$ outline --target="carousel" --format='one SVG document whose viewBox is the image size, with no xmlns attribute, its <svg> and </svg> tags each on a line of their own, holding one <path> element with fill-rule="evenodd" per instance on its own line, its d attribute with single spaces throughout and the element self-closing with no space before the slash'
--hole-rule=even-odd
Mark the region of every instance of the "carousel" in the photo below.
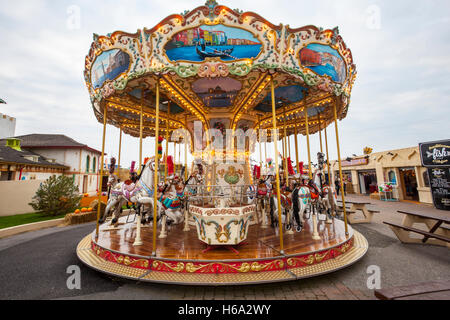
<svg viewBox="0 0 450 320">
<path fill-rule="evenodd" d="M 97 228 L 78 243 L 77 256 L 88 267 L 113 276 L 149 282 L 213 286 L 290 281 L 329 273 L 352 265 L 367 253 L 367 240 L 347 223 L 345 199 L 342 194 L 343 211 L 339 210 L 328 158 L 328 126 L 334 125 L 340 164 L 338 121 L 346 117 L 356 70 L 350 50 L 345 44 L 337 29 L 324 29 L 311 26 L 292 28 L 287 25 L 274 25 L 255 13 L 231 9 L 209 0 L 204 6 L 169 16 L 150 29 L 139 30 L 133 34 L 119 31 L 103 36 L 94 35 L 94 41 L 87 56 L 84 75 L 96 118 L 103 124 L 102 164 L 108 124 L 120 129 L 118 169 L 121 165 L 122 133 L 140 139 L 138 167 L 130 170 L 129 177 L 119 177 L 114 162 L 110 167 L 108 186 L 108 202 L 98 208 Z M 310 152 L 310 137 L 319 133 L 321 152 L 316 156 Z M 151 140 L 155 145 L 155 154 L 143 155 L 142 145 Z M 306 137 L 307 145 L 301 150 L 298 141 L 299 134 Z M 250 156 L 259 154 L 260 162 L 253 163 Z M 273 148 L 274 159 L 268 159 L 268 148 Z M 308 156 L 308 163 L 300 162 L 300 154 Z M 169 155 L 170 143 L 174 152 Z"/>
</svg>

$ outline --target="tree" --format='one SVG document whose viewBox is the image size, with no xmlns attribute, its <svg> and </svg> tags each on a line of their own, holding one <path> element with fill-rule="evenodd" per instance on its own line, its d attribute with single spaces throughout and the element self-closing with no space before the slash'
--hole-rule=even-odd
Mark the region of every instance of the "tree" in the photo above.
<svg viewBox="0 0 450 320">
<path fill-rule="evenodd" d="M 32 202 L 28 204 L 38 212 L 47 216 L 57 216 L 72 212 L 79 206 L 82 197 L 77 186 L 75 186 L 72 178 L 65 176 L 52 176 L 41 184 L 34 197 Z"/>
</svg>

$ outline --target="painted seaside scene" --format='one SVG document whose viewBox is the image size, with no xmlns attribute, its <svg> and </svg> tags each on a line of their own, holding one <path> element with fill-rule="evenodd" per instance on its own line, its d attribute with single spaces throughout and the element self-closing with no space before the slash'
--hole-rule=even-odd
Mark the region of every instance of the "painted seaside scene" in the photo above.
<svg viewBox="0 0 450 320">
<path fill-rule="evenodd" d="M 308 46 L 300 51 L 300 60 L 302 65 L 310 69 L 320 75 L 327 75 L 331 77 L 333 81 L 338 82 L 343 82 L 346 77 L 346 69 L 345 62 L 337 51 L 328 46 L 320 44 L 309 44 Z"/>
<path fill-rule="evenodd" d="M 289 86 L 276 88 L 275 93 L 277 109 L 283 106 L 285 106 L 302 100 L 304 96 L 307 89 L 301 86 L 297 85 L 293 85 Z M 270 92 L 266 97 L 255 109 L 256 110 L 266 112 L 272 112 L 271 95 Z"/>
<path fill-rule="evenodd" d="M 120 74 L 127 71 L 130 63 L 130 59 L 128 54 L 119 49 L 114 49 L 112 50 L 106 51 L 99 55 L 96 60 L 92 68 L 92 81 L 95 89 L 99 88 L 108 80 L 113 80 L 117 78 Z"/>
<path fill-rule="evenodd" d="M 204 78 L 200 79 L 193 83 L 192 88 L 195 93 L 199 96 L 207 107 L 212 107 L 216 108 L 227 107 L 231 106 L 235 98 L 238 93 L 242 88 L 242 84 L 238 81 L 234 79 L 230 78 L 218 78 L 214 79 Z"/>
<path fill-rule="evenodd" d="M 226 61 L 242 59 L 252 59 L 257 57 L 261 51 L 262 46 L 260 42 L 254 35 L 247 31 L 237 28 L 233 28 L 221 25 L 213 26 L 202 25 L 201 27 L 183 31 L 175 35 L 172 40 L 165 46 L 166 54 L 171 61 L 176 61 L 183 60 L 197 62 L 203 61 L 209 57 L 216 57 Z"/>
</svg>

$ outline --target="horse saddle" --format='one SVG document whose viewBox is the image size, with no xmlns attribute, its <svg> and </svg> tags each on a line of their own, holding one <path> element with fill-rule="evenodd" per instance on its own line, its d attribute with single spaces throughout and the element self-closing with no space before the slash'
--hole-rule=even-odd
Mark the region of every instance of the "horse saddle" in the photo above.
<svg viewBox="0 0 450 320">
<path fill-rule="evenodd" d="M 260 185 L 257 190 L 258 196 L 266 196 L 268 192 L 267 186 L 265 185 Z"/>
<path fill-rule="evenodd" d="M 161 203 L 165 209 L 173 209 L 171 210 L 177 209 L 181 207 L 181 202 L 178 196 L 176 197 L 175 198 L 162 196 L 160 200 Z"/>
<path fill-rule="evenodd" d="M 316 184 L 312 183 L 309 183 L 308 186 L 309 190 L 310 188 L 311 198 L 314 200 L 318 199 L 320 197 L 321 193 Z"/>
<path fill-rule="evenodd" d="M 292 205 L 292 201 L 290 195 L 286 193 L 282 193 L 281 196 L 281 200 L 282 206 L 287 207 L 291 207 Z"/>
<path fill-rule="evenodd" d="M 135 190 L 136 186 L 136 184 L 134 183 L 130 183 L 132 184 L 125 184 L 125 187 L 124 185 L 125 190 L 129 192 L 133 192 Z"/>
</svg>

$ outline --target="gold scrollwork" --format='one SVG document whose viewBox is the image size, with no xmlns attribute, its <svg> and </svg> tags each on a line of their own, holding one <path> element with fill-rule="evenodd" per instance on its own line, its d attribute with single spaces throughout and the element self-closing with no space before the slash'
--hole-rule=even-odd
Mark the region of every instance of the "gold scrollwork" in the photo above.
<svg viewBox="0 0 450 320">
<path fill-rule="evenodd" d="M 326 257 L 329 253 L 331 251 L 328 251 L 326 252 L 321 255 L 317 253 L 314 256 L 315 260 L 317 263 L 321 263 Z"/>
<path fill-rule="evenodd" d="M 174 267 L 167 263 L 160 261 L 154 261 L 153 264 L 153 268 L 156 269 L 161 269 L 161 267 L 165 267 L 175 272 L 179 273 L 183 271 L 185 267 L 184 263 L 180 262 Z"/>
</svg>

